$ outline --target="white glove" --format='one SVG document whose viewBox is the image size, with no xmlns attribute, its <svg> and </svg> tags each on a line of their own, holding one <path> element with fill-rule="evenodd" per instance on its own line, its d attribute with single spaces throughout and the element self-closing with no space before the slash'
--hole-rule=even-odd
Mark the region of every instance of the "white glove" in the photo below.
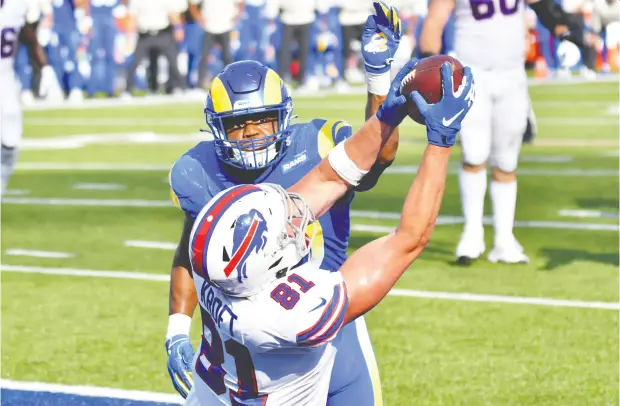
<svg viewBox="0 0 620 406">
<path fill-rule="evenodd" d="M 61 89 L 55 73 L 53 69 L 50 65 L 47 65 L 42 68 L 41 73 L 40 89 L 39 92 L 42 97 L 48 100 L 58 101 L 63 99 L 63 93 Z"/>
</svg>

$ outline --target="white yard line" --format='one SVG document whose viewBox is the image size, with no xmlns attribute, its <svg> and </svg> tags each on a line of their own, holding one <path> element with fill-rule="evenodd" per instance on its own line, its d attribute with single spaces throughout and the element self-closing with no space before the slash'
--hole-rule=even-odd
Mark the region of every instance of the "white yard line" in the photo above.
<svg viewBox="0 0 620 406">
<path fill-rule="evenodd" d="M 113 183 L 77 183 L 72 186 L 72 189 L 77 190 L 88 190 L 109 191 L 123 190 L 127 188 L 125 185 Z"/>
<path fill-rule="evenodd" d="M 170 242 L 153 241 L 135 240 L 128 240 L 124 242 L 124 246 L 127 247 L 154 249 L 172 250 L 176 250 L 178 244 Z"/>
<path fill-rule="evenodd" d="M 568 230 L 601 231 L 611 231 L 616 232 L 620 231 L 620 226 L 616 224 L 586 223 L 551 221 L 522 221 L 516 220 L 513 227 L 520 228 L 555 229 Z M 393 226 L 372 225 L 360 224 L 351 224 L 351 230 L 363 232 L 382 233 L 389 233 L 395 230 Z M 464 223 L 464 218 L 453 216 L 438 216 L 436 223 L 438 225 L 451 225 Z M 492 219 L 486 216 L 483 220 L 483 224 L 487 226 L 492 225 Z"/>
<path fill-rule="evenodd" d="M 578 169 L 580 168 L 554 169 L 539 169 L 519 168 L 516 173 L 520 176 L 573 176 L 594 177 L 609 176 L 618 177 L 618 170 Z M 418 170 L 418 165 L 399 165 L 390 167 L 385 172 L 385 174 L 416 174 Z M 456 174 L 458 170 L 453 167 L 447 171 L 451 174 Z"/>
<path fill-rule="evenodd" d="M 25 106 L 24 110 L 28 111 L 45 110 L 57 110 L 88 109 L 106 107 L 141 106 L 150 106 L 167 104 L 194 103 L 198 106 L 204 104 L 205 96 L 204 92 L 194 91 L 179 95 L 153 95 L 123 99 L 118 98 L 106 99 L 89 99 L 85 100 L 79 104 L 72 104 L 66 101 L 56 103 L 44 102 L 38 102 L 31 106 Z M 558 79 L 554 78 L 542 79 L 537 79 L 529 78 L 528 83 L 530 87 L 548 87 L 552 89 L 556 86 L 576 85 L 595 82 L 602 83 L 617 83 L 618 79 L 617 75 L 608 75 L 599 77 L 594 80 L 585 80 L 579 77 L 575 77 L 568 79 Z M 339 94 L 332 90 L 321 90 L 312 93 L 311 95 L 297 94 L 293 91 L 294 100 L 312 99 L 317 97 L 334 96 Z M 580 93 L 613 93 L 616 89 L 596 89 L 596 92 L 591 88 L 583 89 L 577 88 L 572 90 Z M 345 95 L 361 95 L 366 94 L 366 88 L 363 86 L 354 86 L 350 91 L 340 94 Z M 562 91 L 567 91 L 566 88 Z"/>
<path fill-rule="evenodd" d="M 30 194 L 30 191 L 25 189 L 7 189 L 5 193 L 6 196 L 22 196 Z"/>
<path fill-rule="evenodd" d="M 52 198 L 6 197 L 2 199 L 2 204 L 33 205 L 87 206 L 100 207 L 173 207 L 172 203 L 167 200 L 142 200 L 120 199 Z M 576 230 L 618 231 L 618 225 L 610 224 L 545 221 L 515 221 L 514 227 L 563 229 Z M 369 211 L 351 210 L 351 216 L 355 218 L 400 219 L 400 213 L 392 212 Z M 388 233 L 392 231 L 392 227 L 357 224 L 352 224 L 352 230 L 359 231 L 384 232 Z M 463 218 L 456 216 L 438 216 L 437 225 L 456 224 L 463 224 Z M 483 224 L 488 225 L 492 224 L 491 218 L 485 216 Z"/>
<path fill-rule="evenodd" d="M 3 272 L 32 273 L 38 274 L 57 275 L 73 276 L 96 277 L 139 280 L 162 281 L 166 282 L 170 280 L 170 276 L 163 274 L 151 274 L 138 272 L 124 271 L 115 271 L 67 268 L 54 268 L 16 265 L 9 265 L 1 264 L 0 269 Z"/>
<path fill-rule="evenodd" d="M 542 117 L 537 119 L 538 125 L 555 126 L 569 127 L 578 126 L 585 126 L 589 127 L 596 126 L 609 126 L 618 127 L 619 124 L 617 119 L 607 118 L 595 118 L 576 117 L 572 118 L 562 117 Z"/>
<path fill-rule="evenodd" d="M 109 207 L 171 207 L 172 205 L 171 201 L 165 200 L 140 200 L 114 199 L 62 198 L 10 197 L 6 197 L 2 199 L 2 204 L 35 205 L 50 205 L 73 206 L 86 206 Z"/>
<path fill-rule="evenodd" d="M 28 249 L 24 249 L 15 248 L 11 249 L 6 249 L 4 252 L 5 255 L 14 256 L 23 256 L 45 258 L 70 258 L 74 256 L 74 253 L 52 251 L 34 250 Z"/>
<path fill-rule="evenodd" d="M 83 148 L 89 145 L 116 144 L 137 144 L 141 145 L 150 144 L 180 144 L 195 143 L 206 140 L 212 139 L 211 133 L 160 134 L 153 132 L 126 132 L 103 133 L 93 134 L 79 134 L 67 136 L 38 138 L 25 138 L 20 145 L 20 150 L 50 150 Z M 91 123 L 93 120 L 84 120 Z M 54 126 L 54 121 L 49 123 Z"/>
<path fill-rule="evenodd" d="M 610 218 L 619 219 L 619 213 L 610 211 L 591 210 L 579 209 L 563 209 L 558 211 L 558 215 L 565 217 L 588 218 Z"/>
<path fill-rule="evenodd" d="M 423 291 L 403 289 L 393 289 L 388 294 L 393 296 L 416 297 L 422 298 L 485 302 L 490 303 L 500 303 L 523 304 L 557 307 L 568 307 L 602 309 L 609 309 L 616 310 L 620 309 L 620 303 L 614 302 L 597 302 L 574 300 L 528 297 L 493 295 L 470 293 Z M 95 277 L 102 277 L 169 282 L 169 275 L 150 274 L 133 272 L 62 268 L 50 268 L 1 264 L 0 269 L 4 272 L 12 272 L 57 275 Z"/>
<path fill-rule="evenodd" d="M 0 382 L 0 387 L 4 389 L 21 391 L 46 392 L 105 398 L 133 400 L 133 401 L 154 402 L 177 404 L 182 404 L 183 400 L 180 395 L 132 390 L 124 390 L 115 388 L 75 385 L 67 385 L 38 382 L 25 382 L 2 379 Z"/>
<path fill-rule="evenodd" d="M 535 146 L 553 147 L 585 147 L 590 148 L 609 147 L 613 147 L 618 148 L 619 144 L 618 139 L 554 139 L 552 138 L 546 139 L 537 139 L 533 142 Z"/>
<path fill-rule="evenodd" d="M 201 126 L 202 121 L 199 115 L 198 118 L 187 119 L 161 118 L 116 118 L 112 117 L 106 118 L 58 118 L 54 117 L 42 118 L 28 118 L 24 120 L 24 126 L 28 126 L 33 127 L 37 126 L 48 127 L 52 126 L 67 127 L 75 126 L 79 127 L 83 126 L 88 127 L 94 126 L 117 127 L 135 127 L 148 126 L 149 128 L 161 126 L 171 126 L 175 127 L 182 126 L 187 126 L 196 128 Z"/>
<path fill-rule="evenodd" d="M 129 172 L 136 171 L 169 171 L 172 164 L 124 164 L 102 163 L 80 163 L 58 162 L 22 162 L 17 165 L 16 170 L 23 171 L 33 170 L 50 171 L 125 171 Z M 522 168 L 517 170 L 518 174 L 524 176 L 561 176 L 590 177 L 611 176 L 618 177 L 618 170 L 581 169 L 577 168 L 557 169 L 534 169 Z M 386 170 L 385 174 L 413 174 L 417 173 L 418 165 L 397 165 L 391 167 Z M 452 167 L 449 171 L 450 174 L 457 174 L 457 167 Z"/>
<path fill-rule="evenodd" d="M 565 163 L 572 162 L 575 158 L 571 156 L 553 155 L 521 155 L 519 158 L 519 162 L 525 162 L 548 163 Z"/>
<path fill-rule="evenodd" d="M 91 163 L 87 162 L 83 163 L 57 162 L 24 162 L 17 164 L 16 170 L 33 170 L 52 171 L 56 170 L 61 171 L 123 171 L 127 172 L 140 171 L 170 171 L 172 164 L 121 164 L 99 163 Z"/>
</svg>

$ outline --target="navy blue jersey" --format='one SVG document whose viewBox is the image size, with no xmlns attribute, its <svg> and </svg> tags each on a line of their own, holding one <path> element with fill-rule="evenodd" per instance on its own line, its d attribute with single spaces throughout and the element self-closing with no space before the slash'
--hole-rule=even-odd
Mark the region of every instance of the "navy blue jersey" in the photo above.
<svg viewBox="0 0 620 406">
<path fill-rule="evenodd" d="M 171 169 L 169 178 L 171 189 L 171 196 L 175 204 L 188 214 L 195 218 L 203 207 L 219 192 L 240 183 L 275 183 L 287 188 L 295 184 L 324 158 L 334 146 L 352 136 L 352 128 L 347 122 L 316 119 L 307 123 L 295 124 L 289 127 L 291 132 L 289 145 L 277 165 L 270 166 L 258 177 L 249 182 L 235 179 L 219 160 L 212 141 L 201 142 L 178 159 Z M 352 191 L 342 198 L 311 227 L 317 227 L 316 234 L 312 247 L 312 263 L 326 270 L 337 271 L 345 261 L 350 231 L 350 203 L 353 197 Z"/>
</svg>

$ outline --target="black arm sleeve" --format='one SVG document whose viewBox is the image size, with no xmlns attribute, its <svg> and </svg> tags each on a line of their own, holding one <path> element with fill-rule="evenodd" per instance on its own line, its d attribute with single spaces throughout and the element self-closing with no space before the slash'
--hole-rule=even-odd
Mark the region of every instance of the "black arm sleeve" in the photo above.
<svg viewBox="0 0 620 406">
<path fill-rule="evenodd" d="M 379 178 L 386 169 L 392 165 L 393 161 L 382 163 L 377 161 L 372 167 L 368 173 L 363 177 L 358 185 L 354 189 L 359 192 L 367 191 L 373 188 L 377 183 Z"/>
<path fill-rule="evenodd" d="M 183 267 L 189 271 L 191 271 L 191 265 L 189 255 L 189 241 L 192 228 L 194 223 L 194 219 L 188 213 L 185 216 L 182 233 L 180 240 L 175 253 L 172 266 L 175 267 Z"/>
<path fill-rule="evenodd" d="M 557 25 L 568 25 L 566 14 L 562 8 L 552 0 L 541 0 L 537 2 L 529 5 L 534 11 L 543 25 L 553 33 L 554 29 Z"/>
</svg>

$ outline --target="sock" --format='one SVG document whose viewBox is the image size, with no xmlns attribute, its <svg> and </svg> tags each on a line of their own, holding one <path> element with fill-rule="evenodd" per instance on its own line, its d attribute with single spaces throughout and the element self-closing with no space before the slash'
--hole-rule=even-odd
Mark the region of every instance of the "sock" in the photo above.
<svg viewBox="0 0 620 406">
<path fill-rule="evenodd" d="M 517 193 L 517 181 L 505 182 L 499 182 L 492 179 L 490 187 L 490 194 L 492 203 L 494 232 L 494 240 L 496 245 L 509 241 L 513 239 L 513 229 L 515 213 Z"/>
<path fill-rule="evenodd" d="M 483 235 L 483 224 L 484 202 L 487 185 L 487 175 L 486 168 L 477 172 L 468 172 L 459 167 L 458 176 L 460 191 L 462 210 L 465 221 L 464 232 Z"/>
</svg>

